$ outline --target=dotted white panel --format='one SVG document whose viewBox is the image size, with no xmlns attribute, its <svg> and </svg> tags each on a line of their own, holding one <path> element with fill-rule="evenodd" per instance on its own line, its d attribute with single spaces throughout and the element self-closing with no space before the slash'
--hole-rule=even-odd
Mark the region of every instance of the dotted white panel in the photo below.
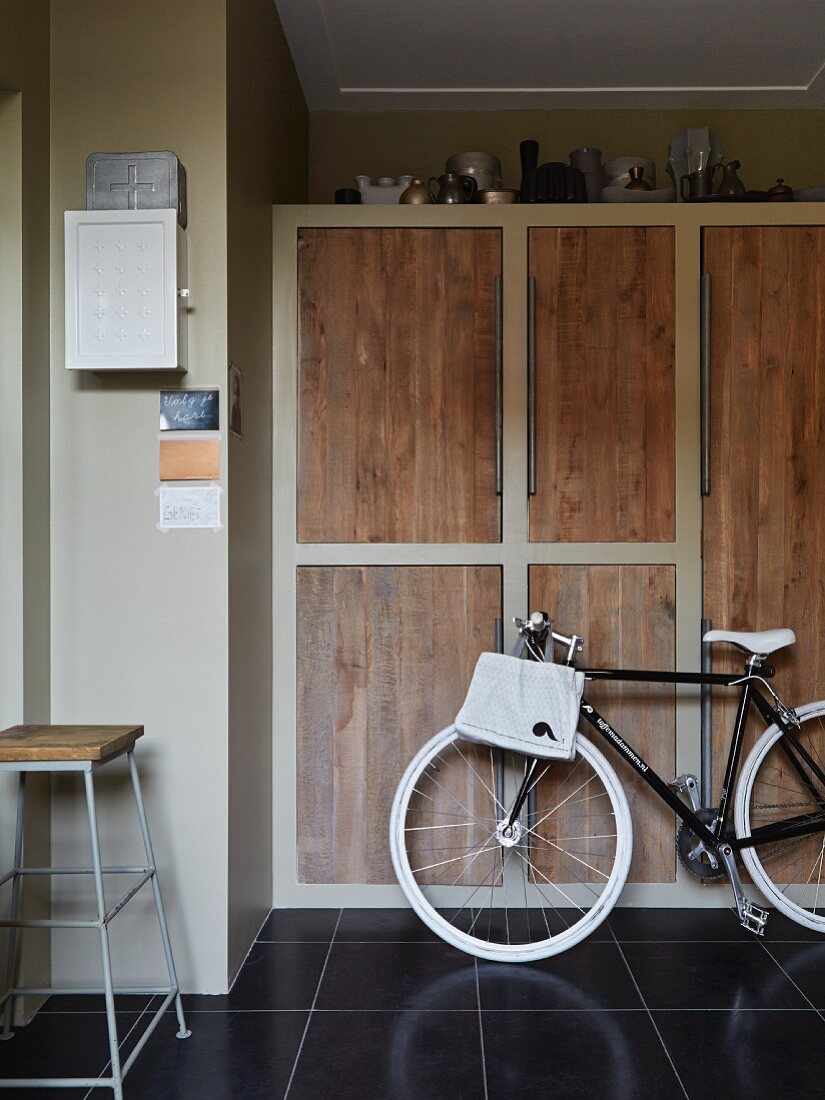
<svg viewBox="0 0 825 1100">
<path fill-rule="evenodd" d="M 184 237 L 173 210 L 151 211 L 66 211 L 66 366 L 71 369 L 112 370 L 164 370 L 185 369 L 185 310 L 178 295 L 179 279 L 185 279 Z"/>
<path fill-rule="evenodd" d="M 79 348 L 81 356 L 133 354 L 161 356 L 165 355 L 163 260 L 163 227 L 159 224 L 126 226 L 84 225 L 78 227 Z"/>
</svg>

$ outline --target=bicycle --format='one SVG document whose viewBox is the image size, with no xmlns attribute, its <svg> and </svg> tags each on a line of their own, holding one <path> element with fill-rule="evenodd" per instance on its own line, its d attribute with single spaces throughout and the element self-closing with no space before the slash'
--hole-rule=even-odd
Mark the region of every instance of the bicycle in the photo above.
<svg viewBox="0 0 825 1100">
<path fill-rule="evenodd" d="M 390 817 L 390 848 L 399 883 L 416 914 L 443 940 L 472 955 L 495 961 L 532 961 L 560 953 L 585 939 L 608 915 L 625 885 L 632 853 L 633 831 L 628 802 L 617 774 L 601 750 L 578 730 L 571 760 L 549 760 L 463 739 L 453 724 L 429 740 L 412 760 L 398 785 Z M 764 898 L 796 923 L 825 933 L 825 768 L 809 723 L 824 733 L 825 700 L 788 708 L 768 682 L 774 674 L 767 657 L 797 641 L 792 630 L 780 629 L 756 633 L 710 630 L 704 641 L 732 644 L 746 655 L 743 675 L 584 668 L 584 679 L 739 687 L 739 701 L 718 805 L 703 807 L 697 777 L 686 774 L 666 783 L 631 745 L 582 695 L 578 723 L 610 744 L 672 810 L 681 822 L 677 838 L 677 855 L 685 867 L 705 882 L 728 878 L 742 926 L 762 936 L 770 913 L 745 896 L 736 860 L 738 854 Z M 547 613 L 535 612 L 526 620 L 515 619 L 519 636 L 510 656 L 552 664 L 555 644 L 565 648 L 563 664 L 573 670 L 584 639 L 555 632 Z M 739 771 L 746 725 L 753 706 L 767 725 Z"/>
</svg>

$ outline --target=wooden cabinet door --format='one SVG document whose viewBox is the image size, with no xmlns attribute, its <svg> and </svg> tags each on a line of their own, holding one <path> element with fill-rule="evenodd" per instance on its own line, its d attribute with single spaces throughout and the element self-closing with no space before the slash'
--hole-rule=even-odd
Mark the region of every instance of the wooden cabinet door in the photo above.
<svg viewBox="0 0 825 1100">
<path fill-rule="evenodd" d="M 666 542 L 675 540 L 674 332 L 674 232 L 673 228 L 533 228 L 529 238 L 530 272 L 535 281 L 535 303 L 536 487 L 530 502 L 530 540 L 552 542 Z"/>
<path fill-rule="evenodd" d="M 492 648 L 496 618 L 502 617 L 501 572 L 498 567 L 379 567 L 302 567 L 298 569 L 298 783 L 297 787 L 298 881 L 309 883 L 394 883 L 388 844 L 389 811 L 398 781 L 412 756 L 425 741 L 452 722 L 463 700 L 479 653 Z"/>
<path fill-rule="evenodd" d="M 501 232 L 497 229 L 308 228 L 300 230 L 298 243 L 299 343 L 298 542 L 482 542 L 500 539 L 499 499 L 496 492 L 496 325 L 495 278 L 501 273 Z"/>
<path fill-rule="evenodd" d="M 795 705 L 825 696 L 825 584 L 822 579 L 825 539 L 825 227 L 773 227 L 711 228 L 704 231 L 704 269 L 711 275 L 710 360 L 710 492 L 704 502 L 703 531 L 704 614 L 718 629 L 758 631 L 779 626 L 794 629 L 798 643 L 771 658 L 778 672 L 773 684 L 788 704 Z M 713 689 L 714 775 L 721 781 L 737 703 L 735 692 Z M 713 646 L 716 671 L 740 671 L 744 658 L 730 646 Z M 760 724 L 754 720 L 748 733 L 747 749 Z M 814 747 L 825 757 L 825 743 Z"/>
<path fill-rule="evenodd" d="M 581 664 L 595 666 L 675 670 L 675 568 L 671 566 L 534 566 L 530 567 L 530 608 L 551 608 L 558 631 L 583 635 L 586 643 Z M 675 773 L 675 688 L 668 684 L 587 682 L 584 696 L 667 782 Z M 634 826 L 634 844 L 629 882 L 675 882 L 674 815 L 627 764 L 593 732 L 587 732 L 615 768 L 628 794 Z M 538 811 L 553 794 L 538 787 Z"/>
</svg>

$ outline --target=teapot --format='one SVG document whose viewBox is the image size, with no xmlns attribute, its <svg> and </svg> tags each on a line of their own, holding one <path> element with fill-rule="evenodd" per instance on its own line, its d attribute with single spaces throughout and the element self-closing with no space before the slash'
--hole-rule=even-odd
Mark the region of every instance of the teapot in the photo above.
<svg viewBox="0 0 825 1100">
<path fill-rule="evenodd" d="M 427 184 L 427 189 L 434 203 L 444 204 L 467 203 L 471 202 L 477 190 L 477 183 L 475 178 L 454 173 L 446 173 L 439 177 L 430 177 Z M 433 185 L 437 185 L 439 189 L 436 195 Z"/>
</svg>

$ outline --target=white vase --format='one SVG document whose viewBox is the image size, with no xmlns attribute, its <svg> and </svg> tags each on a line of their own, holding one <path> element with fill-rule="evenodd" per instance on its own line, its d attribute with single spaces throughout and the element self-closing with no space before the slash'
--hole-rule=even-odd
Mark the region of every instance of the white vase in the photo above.
<svg viewBox="0 0 825 1100">
<path fill-rule="evenodd" d="M 390 177 L 381 177 L 375 185 L 370 176 L 360 175 L 355 177 L 361 196 L 362 204 L 397 204 L 401 195 L 412 182 L 413 178 L 410 174 L 401 176 L 396 180 Z"/>
</svg>

